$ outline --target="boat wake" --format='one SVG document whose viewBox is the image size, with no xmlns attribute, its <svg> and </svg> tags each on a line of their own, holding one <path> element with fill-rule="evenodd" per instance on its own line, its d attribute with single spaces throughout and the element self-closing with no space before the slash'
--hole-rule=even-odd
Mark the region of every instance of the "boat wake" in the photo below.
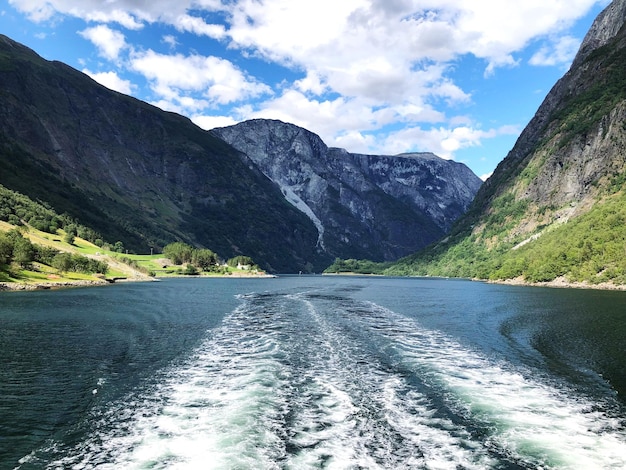
<svg viewBox="0 0 626 470">
<path fill-rule="evenodd" d="M 413 468 L 436 469 L 529 468 L 626 468 L 626 435 L 620 422 L 597 404 L 577 395 L 564 384 L 552 383 L 525 369 L 486 356 L 442 333 L 424 328 L 414 321 L 373 303 L 355 301 L 346 295 L 321 290 L 297 293 L 266 293 L 241 295 L 241 302 L 190 356 L 170 367 L 146 386 L 94 413 L 87 438 L 71 445 L 55 443 L 22 459 L 22 465 L 45 460 L 49 468 L 286 469 L 327 468 L 344 469 Z"/>
</svg>

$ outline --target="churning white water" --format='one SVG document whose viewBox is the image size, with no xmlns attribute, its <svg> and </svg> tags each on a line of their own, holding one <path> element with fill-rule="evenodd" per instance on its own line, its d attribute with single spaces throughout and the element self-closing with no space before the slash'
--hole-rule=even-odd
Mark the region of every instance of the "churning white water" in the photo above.
<svg viewBox="0 0 626 470">
<path fill-rule="evenodd" d="M 94 424 L 86 435 L 50 464 L 49 468 L 148 469 L 401 469 L 567 468 L 576 469 L 626 468 L 626 434 L 619 418 L 570 387 L 566 382 L 477 350 L 439 331 L 427 329 L 415 321 L 372 302 L 363 302 L 320 289 L 298 292 L 241 295 L 241 305 L 226 316 L 220 326 L 207 332 L 205 340 L 188 357 L 173 363 L 149 382 L 110 404 L 91 418 Z M 28 455 L 21 464 L 28 465 Z"/>
</svg>

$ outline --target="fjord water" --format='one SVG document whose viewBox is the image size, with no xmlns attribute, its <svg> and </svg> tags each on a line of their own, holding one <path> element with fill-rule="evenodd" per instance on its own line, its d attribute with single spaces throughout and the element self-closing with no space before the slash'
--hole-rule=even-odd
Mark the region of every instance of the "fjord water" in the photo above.
<svg viewBox="0 0 626 470">
<path fill-rule="evenodd" d="M 626 468 L 626 292 L 513 287 L 455 280 L 317 276 L 268 279 L 190 279 L 49 292 L 4 293 L 0 297 L 0 468 L 153 469 L 292 469 L 325 468 L 341 469 Z"/>
</svg>

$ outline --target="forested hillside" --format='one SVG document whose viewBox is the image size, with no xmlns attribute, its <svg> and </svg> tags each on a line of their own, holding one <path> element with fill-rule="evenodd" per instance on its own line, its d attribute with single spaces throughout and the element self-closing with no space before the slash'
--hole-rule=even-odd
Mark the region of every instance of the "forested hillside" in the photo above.
<svg viewBox="0 0 626 470">
<path fill-rule="evenodd" d="M 500 280 L 519 278 L 529 282 L 544 282 L 559 279 L 574 282 L 626 284 L 626 30 L 623 26 L 626 16 L 626 1 L 614 2 L 598 17 L 567 74 L 555 85 L 511 151 L 478 193 L 470 210 L 455 226 L 449 237 L 425 250 L 402 260 L 386 270 L 387 274 L 456 276 Z"/>
</svg>

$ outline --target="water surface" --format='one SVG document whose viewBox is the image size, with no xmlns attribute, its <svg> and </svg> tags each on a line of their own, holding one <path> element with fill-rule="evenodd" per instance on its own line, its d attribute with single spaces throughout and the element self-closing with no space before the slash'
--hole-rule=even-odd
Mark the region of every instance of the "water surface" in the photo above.
<svg viewBox="0 0 626 470">
<path fill-rule="evenodd" d="M 358 277 L 283 277 L 276 279 L 191 279 L 45 292 L 0 294 L 0 468 L 181 468 L 298 469 L 315 468 L 451 468 L 626 468 L 626 368 L 626 293 L 503 286 L 455 280 Z"/>
</svg>

